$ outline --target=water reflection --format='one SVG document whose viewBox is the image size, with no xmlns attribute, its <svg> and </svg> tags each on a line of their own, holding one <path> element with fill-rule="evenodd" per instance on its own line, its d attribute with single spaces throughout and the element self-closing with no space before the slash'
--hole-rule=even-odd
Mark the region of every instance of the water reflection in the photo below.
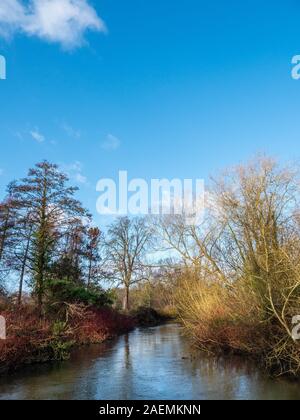
<svg viewBox="0 0 300 420">
<path fill-rule="evenodd" d="M 238 358 L 219 360 L 208 358 L 191 350 L 188 340 L 181 333 L 181 327 L 174 323 L 147 329 L 138 329 L 113 341 L 76 350 L 69 361 L 58 364 L 31 367 L 16 374 L 0 379 L 0 399 L 7 399 L 300 399 L 300 385 L 283 380 L 270 380 L 256 367 Z"/>
</svg>

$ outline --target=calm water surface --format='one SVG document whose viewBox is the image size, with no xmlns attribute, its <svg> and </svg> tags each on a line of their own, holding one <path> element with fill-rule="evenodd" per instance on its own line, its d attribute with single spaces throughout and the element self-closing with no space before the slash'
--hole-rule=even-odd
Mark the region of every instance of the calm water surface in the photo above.
<svg viewBox="0 0 300 420">
<path fill-rule="evenodd" d="M 138 329 L 113 341 L 76 350 L 69 361 L 57 364 L 33 366 L 17 373 L 0 379 L 0 399 L 157 399 L 300 399 L 300 384 L 289 382 L 285 380 L 273 380 L 268 378 L 254 366 L 246 363 L 240 359 L 215 360 L 193 352 L 187 339 L 183 337 L 181 327 L 174 323 L 146 329 Z"/>
</svg>

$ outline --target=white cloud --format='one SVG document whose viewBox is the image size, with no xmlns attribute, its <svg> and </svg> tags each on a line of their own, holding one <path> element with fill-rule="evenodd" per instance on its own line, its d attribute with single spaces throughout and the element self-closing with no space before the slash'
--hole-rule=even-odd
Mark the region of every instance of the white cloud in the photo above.
<svg viewBox="0 0 300 420">
<path fill-rule="evenodd" d="M 33 139 L 39 143 L 41 143 L 45 141 L 45 136 L 39 132 L 39 131 L 37 128 L 35 129 L 31 131 L 30 130 L 30 135 L 31 135 Z"/>
<path fill-rule="evenodd" d="M 77 161 L 74 162 L 70 164 L 66 164 L 62 165 L 62 167 L 63 171 L 67 174 L 69 178 L 80 184 L 88 185 L 88 181 L 87 177 L 82 174 L 82 166 L 81 162 Z"/>
<path fill-rule="evenodd" d="M 77 139 L 81 137 L 81 132 L 78 130 L 74 128 L 70 125 L 66 123 L 65 122 L 62 126 L 63 129 L 68 136 L 73 138 Z"/>
<path fill-rule="evenodd" d="M 55 42 L 61 44 L 64 48 L 69 49 L 77 47 L 84 43 L 84 33 L 88 30 L 92 30 L 100 32 L 106 32 L 105 24 L 99 16 L 94 8 L 89 4 L 89 0 L 29 0 L 25 3 L 21 0 L 0 0 L 0 35 L 7 37 L 11 36 L 17 32 L 23 33 L 29 36 L 36 36 L 49 42 Z"/>
<path fill-rule="evenodd" d="M 102 149 L 106 150 L 107 151 L 113 151 L 118 149 L 119 148 L 121 143 L 119 139 L 115 136 L 111 134 L 108 134 L 106 138 L 102 143 L 101 145 Z"/>
<path fill-rule="evenodd" d="M 86 184 L 87 182 L 87 178 L 83 175 L 80 173 L 76 173 L 74 178 L 78 183 L 82 184 Z"/>
</svg>

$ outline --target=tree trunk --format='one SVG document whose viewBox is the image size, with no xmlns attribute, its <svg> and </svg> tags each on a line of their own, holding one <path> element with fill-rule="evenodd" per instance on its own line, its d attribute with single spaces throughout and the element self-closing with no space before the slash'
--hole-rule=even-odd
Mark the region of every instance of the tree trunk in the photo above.
<svg viewBox="0 0 300 420">
<path fill-rule="evenodd" d="M 128 312 L 130 308 L 129 299 L 129 286 L 125 286 L 125 294 L 123 303 L 123 307 L 124 311 Z"/>
<path fill-rule="evenodd" d="M 36 278 L 36 293 L 38 300 L 38 306 L 40 314 L 42 313 L 43 300 L 44 288 L 44 278 L 46 265 L 45 260 L 45 245 L 44 234 L 41 235 L 42 239 L 42 240 L 38 239 L 37 252 L 37 256 L 36 275 L 35 280 Z"/>
<path fill-rule="evenodd" d="M 90 256 L 89 263 L 88 278 L 87 288 L 89 289 L 91 284 L 91 280 L 92 266 L 92 259 Z"/>
<path fill-rule="evenodd" d="M 18 306 L 21 306 L 22 300 L 23 282 L 25 271 L 25 257 L 22 263 L 22 267 L 20 277 L 19 285 L 18 300 Z"/>
<path fill-rule="evenodd" d="M 20 277 L 19 285 L 18 302 L 18 306 L 20 306 L 22 302 L 23 281 L 24 279 L 26 263 L 28 255 L 30 242 L 31 234 L 31 229 L 29 234 L 23 259 L 22 264 L 21 272 Z"/>
<path fill-rule="evenodd" d="M 47 184 L 46 179 L 44 179 L 43 194 L 41 209 L 41 213 L 40 224 L 38 232 L 37 247 L 37 266 L 36 281 L 39 311 L 41 317 L 42 313 L 44 288 L 44 280 L 46 265 L 47 240 L 47 221 L 46 217 L 47 201 Z"/>
</svg>

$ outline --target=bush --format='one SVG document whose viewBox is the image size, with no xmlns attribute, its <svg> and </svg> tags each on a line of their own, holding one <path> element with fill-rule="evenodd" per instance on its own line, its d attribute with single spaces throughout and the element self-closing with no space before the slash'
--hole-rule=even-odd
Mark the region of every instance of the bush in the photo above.
<svg viewBox="0 0 300 420">
<path fill-rule="evenodd" d="M 96 310 L 90 310 L 86 309 L 84 315 L 79 318 L 76 316 L 70 320 L 70 325 L 74 332 L 74 336 L 77 343 L 84 344 L 98 343 L 110 338 L 112 338 L 120 334 L 130 331 L 135 326 L 135 322 L 133 318 L 117 312 L 108 307 Z"/>
<path fill-rule="evenodd" d="M 99 343 L 105 340 L 126 332 L 132 329 L 135 325 L 133 318 L 120 314 L 109 308 L 95 309 L 89 309 L 85 306 L 76 304 L 68 304 L 68 321 L 55 321 L 45 318 L 41 318 L 39 312 L 23 306 L 21 310 L 12 310 L 0 313 L 6 318 L 7 324 L 7 340 L 0 340 L 0 373 L 10 370 L 14 370 L 26 364 L 45 362 L 51 360 L 66 360 L 69 356 L 71 347 L 76 344 L 82 344 Z"/>
<path fill-rule="evenodd" d="M 260 360 L 269 372 L 276 375 L 287 374 L 298 376 L 300 371 L 300 345 L 291 337 L 292 319 L 293 315 L 299 313 L 299 296 L 295 289 L 292 295 L 291 278 L 281 280 L 277 279 L 270 292 L 262 297 L 259 291 L 253 287 L 251 279 L 242 278 L 231 285 L 223 285 L 218 278 L 208 280 L 185 271 L 180 281 L 176 298 L 179 315 L 187 331 L 199 348 L 212 353 L 224 353 L 246 354 Z"/>
<path fill-rule="evenodd" d="M 81 303 L 99 308 L 109 305 L 113 304 L 113 297 L 111 292 L 104 291 L 100 288 L 88 289 L 85 286 L 76 284 L 68 280 L 53 280 L 48 283 L 49 296 L 51 303 L 56 302 Z"/>
</svg>

